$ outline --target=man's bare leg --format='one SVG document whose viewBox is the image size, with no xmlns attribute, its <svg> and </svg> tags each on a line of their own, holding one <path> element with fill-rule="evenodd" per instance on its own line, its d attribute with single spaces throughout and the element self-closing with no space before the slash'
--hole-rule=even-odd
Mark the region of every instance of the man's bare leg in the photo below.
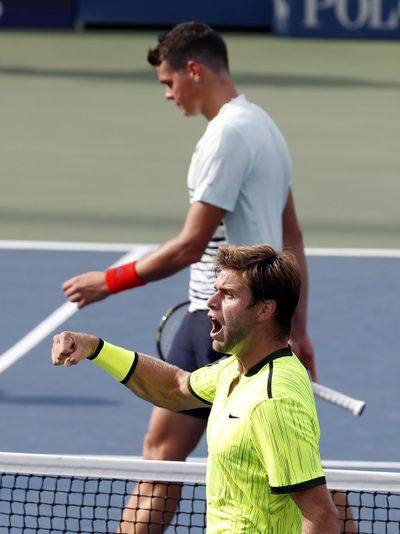
<svg viewBox="0 0 400 534">
<path fill-rule="evenodd" d="M 151 416 L 148 431 L 144 440 L 143 455 L 145 459 L 179 461 L 184 461 L 196 446 L 205 430 L 207 424 L 206 420 L 184 414 L 169 411 L 162 408 L 155 407 Z M 172 519 L 176 511 L 179 501 L 181 489 L 180 484 L 143 482 L 137 484 L 125 508 L 118 532 L 120 534 L 161 534 Z"/>
</svg>

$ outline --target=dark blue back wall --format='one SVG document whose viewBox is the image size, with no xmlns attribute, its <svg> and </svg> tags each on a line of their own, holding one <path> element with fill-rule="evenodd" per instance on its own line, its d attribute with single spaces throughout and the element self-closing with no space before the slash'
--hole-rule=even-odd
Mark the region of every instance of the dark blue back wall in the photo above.
<svg viewBox="0 0 400 534">
<path fill-rule="evenodd" d="M 74 0 L 0 0 L 0 26 L 7 27 L 52 28 L 67 28 L 73 26 L 76 14 L 76 4 Z"/>
<path fill-rule="evenodd" d="M 179 22 L 191 20 L 199 20 L 215 26 L 232 27 L 246 27 L 269 28 L 272 23 L 272 0 L 203 0 L 196 2 L 185 0 L 175 0 L 171 2 L 160 0 L 149 3 L 129 0 L 77 0 L 77 19 L 84 24 L 115 24 L 172 25 Z"/>
</svg>

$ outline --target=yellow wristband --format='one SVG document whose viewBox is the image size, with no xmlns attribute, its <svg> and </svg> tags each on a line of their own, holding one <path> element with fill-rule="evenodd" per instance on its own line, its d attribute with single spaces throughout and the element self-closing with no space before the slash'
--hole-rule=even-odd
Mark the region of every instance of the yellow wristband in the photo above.
<svg viewBox="0 0 400 534">
<path fill-rule="evenodd" d="M 136 352 L 132 352 L 120 347 L 115 346 L 100 339 L 98 347 L 92 356 L 87 358 L 91 360 L 97 365 L 111 375 L 122 384 L 126 384 L 133 373 L 138 361 L 138 357 Z"/>
</svg>

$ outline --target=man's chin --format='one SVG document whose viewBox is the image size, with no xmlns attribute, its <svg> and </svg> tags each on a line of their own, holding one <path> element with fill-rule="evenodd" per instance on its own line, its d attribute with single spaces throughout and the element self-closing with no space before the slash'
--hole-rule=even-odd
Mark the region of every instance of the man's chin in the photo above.
<svg viewBox="0 0 400 534">
<path fill-rule="evenodd" d="M 179 106 L 181 113 L 184 117 L 194 117 L 200 115 L 200 111 L 194 110 L 189 110 Z"/>
<path fill-rule="evenodd" d="M 225 345 L 221 342 L 219 342 L 215 340 L 213 340 L 212 345 L 213 350 L 218 353 L 225 354 L 232 354 L 232 352 L 229 348 L 229 347 Z"/>
<path fill-rule="evenodd" d="M 224 352 L 224 347 L 222 343 L 214 339 L 212 342 L 212 347 L 215 352 L 222 353 Z"/>
</svg>

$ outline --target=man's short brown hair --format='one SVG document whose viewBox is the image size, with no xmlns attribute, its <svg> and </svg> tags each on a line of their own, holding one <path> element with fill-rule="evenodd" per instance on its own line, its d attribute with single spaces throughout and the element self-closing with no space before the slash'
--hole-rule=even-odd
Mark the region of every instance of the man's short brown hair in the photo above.
<svg viewBox="0 0 400 534">
<path fill-rule="evenodd" d="M 205 65 L 209 69 L 217 74 L 223 70 L 228 71 L 228 56 L 226 44 L 222 38 L 217 32 L 207 25 L 199 22 L 186 22 L 176 25 L 173 29 L 166 33 L 159 36 L 157 47 L 149 50 L 147 58 L 149 63 L 153 66 L 159 66 L 164 60 L 174 71 L 181 71 L 185 69 L 188 60 L 194 60 Z"/>
<path fill-rule="evenodd" d="M 219 248 L 215 261 L 217 272 L 226 269 L 243 273 L 244 277 L 251 291 L 253 300 L 252 304 L 271 299 L 275 301 L 276 305 L 275 319 L 281 333 L 286 336 L 290 336 L 291 321 L 299 299 L 301 287 L 301 275 L 295 256 L 288 251 L 280 252 L 267 245 L 241 246 L 224 245 Z"/>
</svg>

